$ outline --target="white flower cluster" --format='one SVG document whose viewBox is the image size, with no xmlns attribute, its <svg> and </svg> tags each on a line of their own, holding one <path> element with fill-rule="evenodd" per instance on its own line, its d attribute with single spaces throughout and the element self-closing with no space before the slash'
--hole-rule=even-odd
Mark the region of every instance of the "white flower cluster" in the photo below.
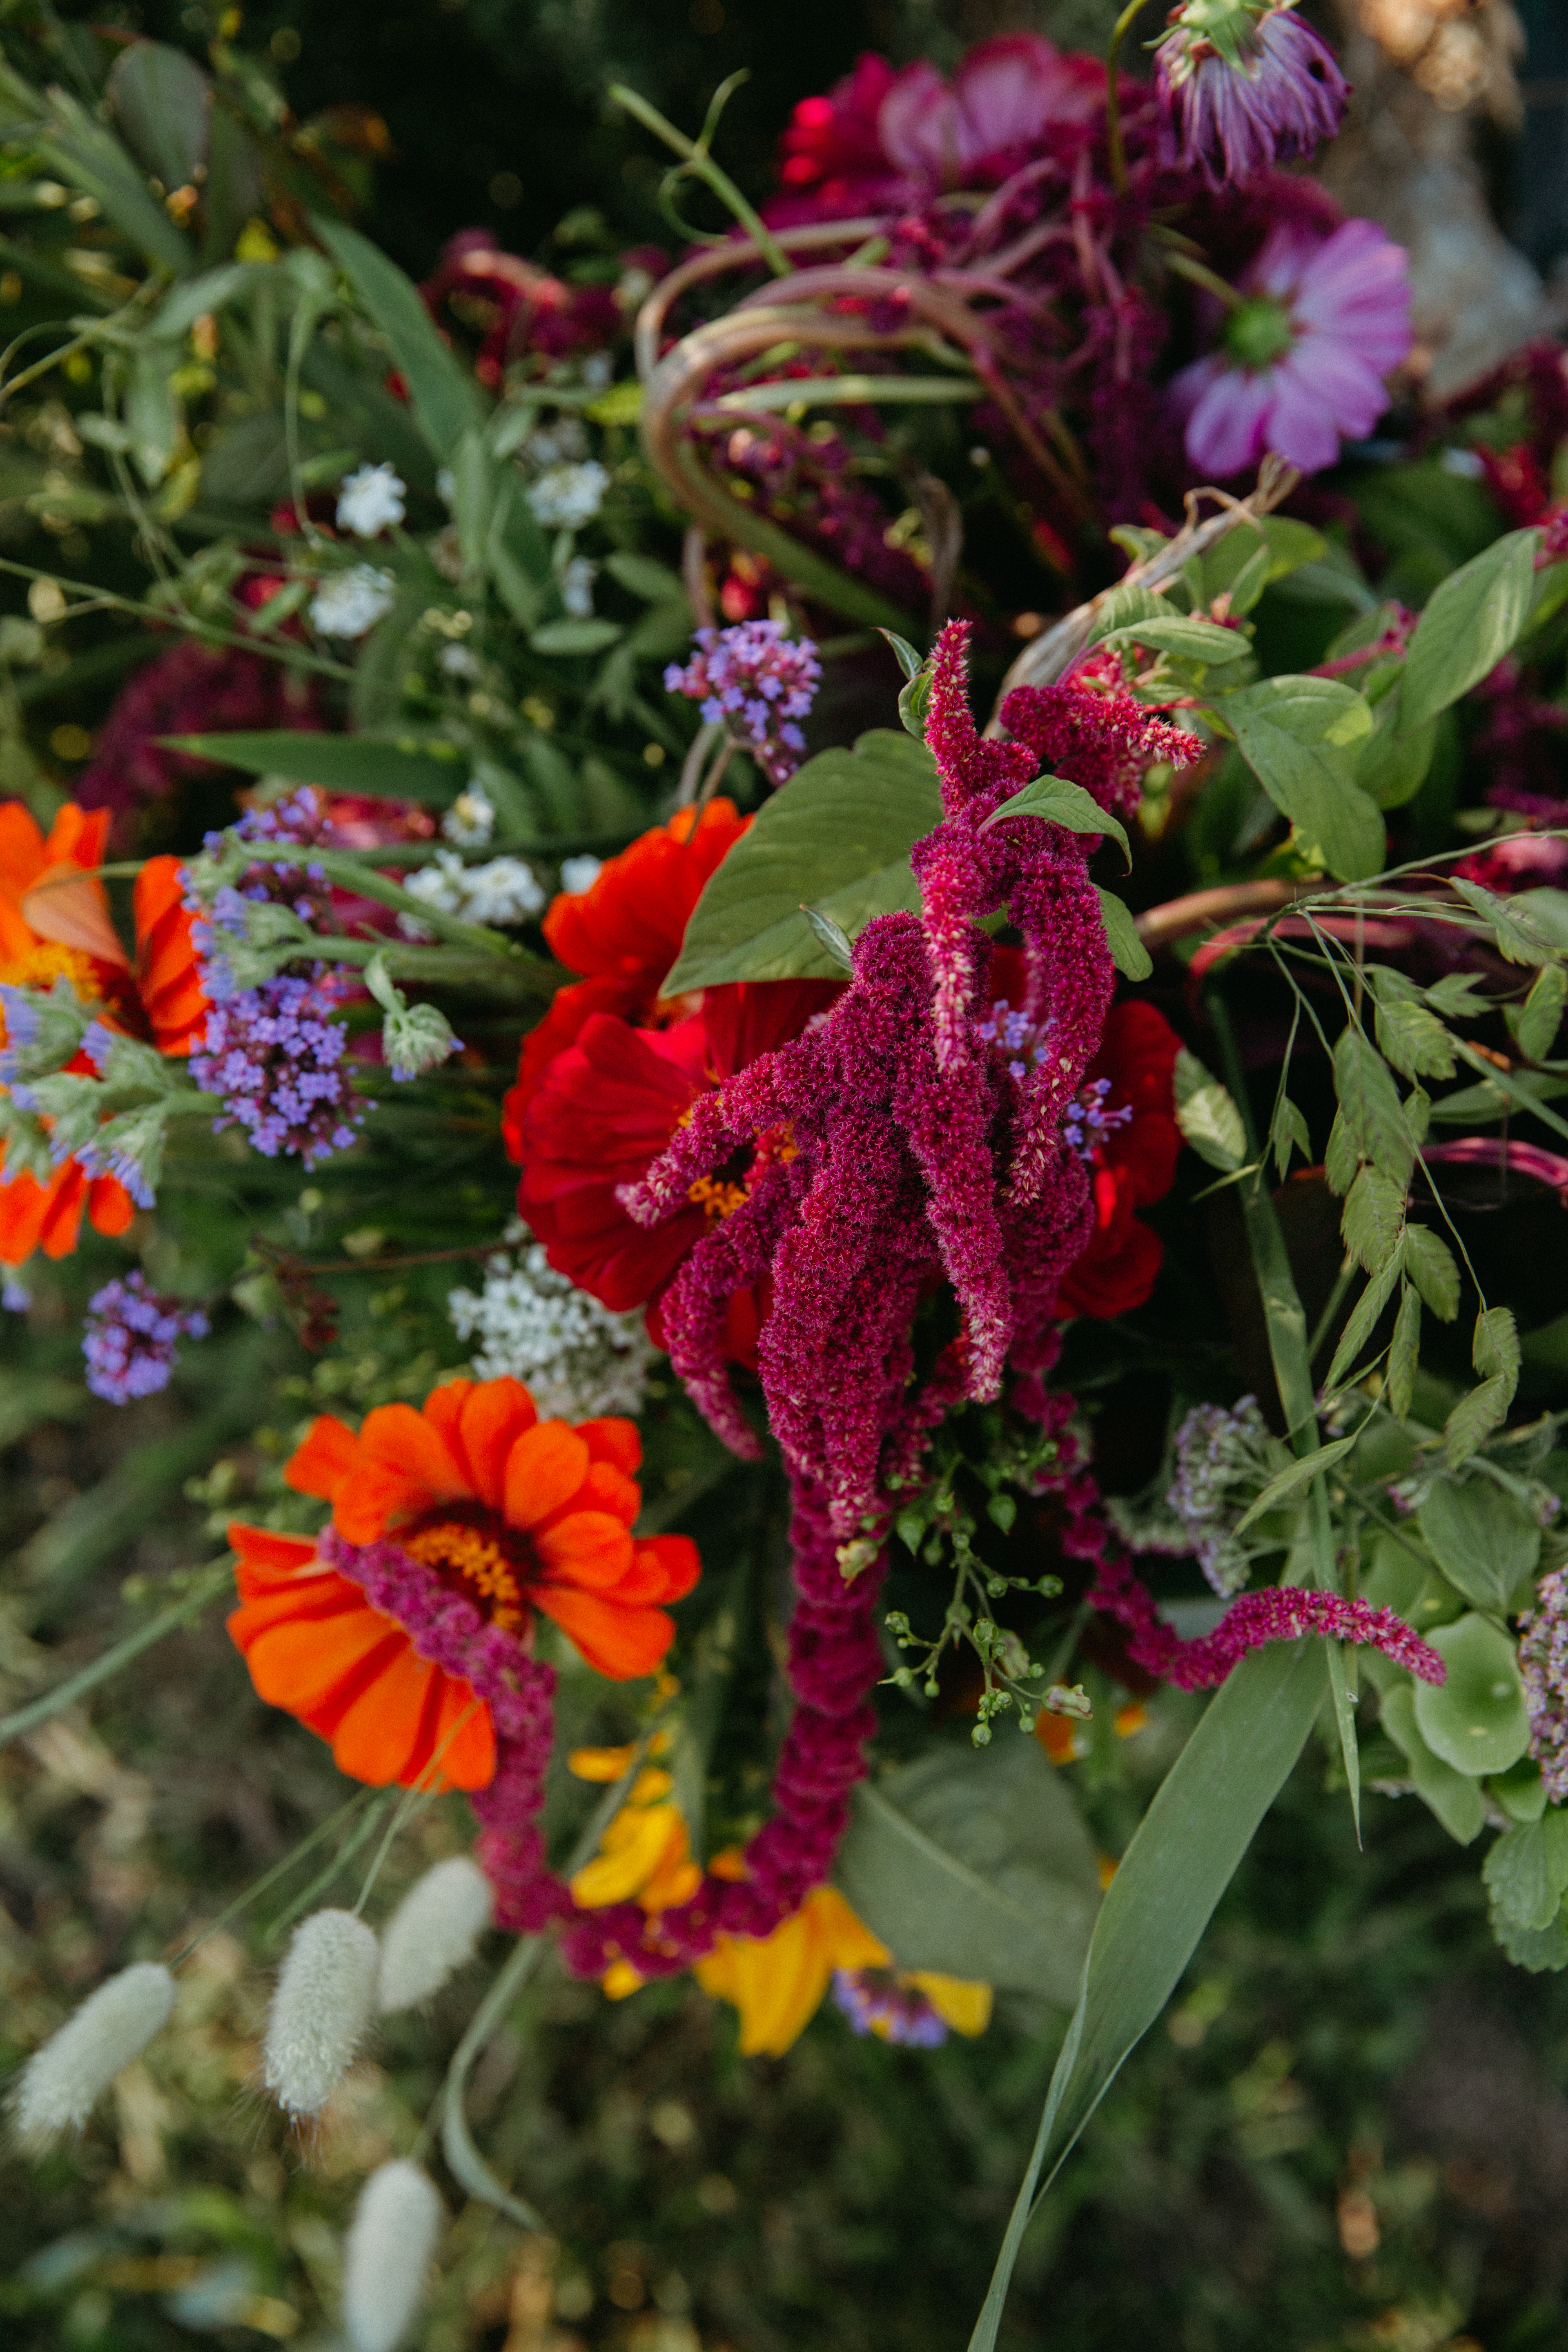
<svg viewBox="0 0 1568 2352">
<path fill-rule="evenodd" d="M 595 856 L 584 854 L 564 858 L 560 866 L 561 889 L 567 895 L 583 895 L 592 887 L 603 868 L 603 861 Z"/>
<path fill-rule="evenodd" d="M 595 459 L 551 467 L 530 486 L 526 496 L 536 520 L 546 528 L 576 529 L 592 520 L 599 511 L 611 478 L 606 468 Z"/>
<path fill-rule="evenodd" d="M 578 556 L 568 562 L 560 576 L 560 583 L 563 603 L 570 617 L 582 619 L 591 617 L 594 611 L 593 591 L 599 567 L 587 558 Z"/>
<path fill-rule="evenodd" d="M 389 571 L 363 563 L 323 578 L 309 607 L 310 624 L 321 635 L 353 640 L 363 636 L 391 610 L 395 599 L 395 575 Z"/>
<path fill-rule="evenodd" d="M 493 834 L 496 818 L 495 805 L 480 782 L 470 782 L 442 819 L 441 829 L 446 839 L 460 847 L 478 847 L 488 844 Z"/>
<path fill-rule="evenodd" d="M 489 1261 L 482 1290 L 456 1289 L 448 1295 L 447 1308 L 459 1339 L 480 1340 L 471 1368 L 479 1380 L 513 1377 L 527 1383 L 542 1416 L 579 1420 L 604 1415 L 635 1416 L 642 1407 L 648 1372 L 657 1353 L 646 1336 L 640 1314 L 615 1314 L 548 1265 L 543 1247 L 532 1242 L 513 1255 L 500 1252 Z M 525 1241 L 524 1228 L 513 1227 L 508 1240 Z"/>
<path fill-rule="evenodd" d="M 374 466 L 364 464 L 342 480 L 336 512 L 337 529 L 363 538 L 374 538 L 405 520 L 406 486 L 389 462 Z"/>
<path fill-rule="evenodd" d="M 437 850 L 433 862 L 413 871 L 404 884 L 409 893 L 437 910 L 480 924 L 505 925 L 521 923 L 541 911 L 545 896 L 531 867 L 522 860 L 505 856 L 468 867 L 455 849 Z M 400 916 L 400 926 L 408 937 L 428 936 L 416 916 Z"/>
</svg>

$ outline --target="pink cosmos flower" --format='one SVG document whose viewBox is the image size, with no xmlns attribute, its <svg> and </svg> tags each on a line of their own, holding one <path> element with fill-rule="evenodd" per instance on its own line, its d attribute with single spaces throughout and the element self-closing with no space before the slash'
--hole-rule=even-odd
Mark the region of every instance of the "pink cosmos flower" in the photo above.
<svg viewBox="0 0 1568 2352">
<path fill-rule="evenodd" d="M 1351 92 L 1331 51 L 1319 34 L 1296 13 L 1293 0 L 1260 11 L 1258 0 L 1189 0 L 1154 54 L 1154 79 L 1167 121 L 1167 160 L 1197 167 L 1215 191 L 1247 181 L 1278 162 L 1312 153 L 1322 140 L 1334 136 Z"/>
<path fill-rule="evenodd" d="M 1407 354 L 1412 341 L 1408 256 L 1371 221 L 1352 218 L 1321 239 L 1297 224 L 1276 228 L 1241 280 L 1242 300 L 1226 315 L 1219 349 L 1177 373 L 1167 394 L 1184 426 L 1186 456 L 1202 473 L 1222 480 L 1253 467 L 1270 450 L 1309 474 L 1334 463 L 1342 440 L 1364 436 L 1389 404 L 1384 378 Z"/>
<path fill-rule="evenodd" d="M 884 58 L 867 53 L 830 93 L 800 101 L 784 135 L 781 175 L 786 194 L 766 209 L 774 225 L 921 205 L 945 189 L 994 185 L 1030 156 L 1049 127 L 1089 121 L 1103 102 L 1104 68 L 1093 57 L 1063 54 L 1040 36 L 1016 33 L 980 43 L 963 58 L 950 83 L 925 60 L 895 72 Z"/>
</svg>

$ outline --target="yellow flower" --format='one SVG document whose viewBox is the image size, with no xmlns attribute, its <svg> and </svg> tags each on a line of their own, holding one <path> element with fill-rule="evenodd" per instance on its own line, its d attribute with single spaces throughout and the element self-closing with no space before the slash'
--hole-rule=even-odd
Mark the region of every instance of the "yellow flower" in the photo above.
<svg viewBox="0 0 1568 2352">
<path fill-rule="evenodd" d="M 603 1834 L 600 1854 L 576 1873 L 570 1884 L 574 1898 L 584 1908 L 597 1908 L 635 1898 L 649 1914 L 686 1902 L 700 1886 L 702 1872 L 690 1856 L 687 1825 L 677 1805 L 669 1800 L 671 1775 L 658 1768 L 647 1768 L 638 1776 L 626 1801 Z M 573 1769 L 579 1770 L 578 1758 L 573 1759 Z"/>
<path fill-rule="evenodd" d="M 993 1992 L 990 1984 L 956 1979 L 929 1971 L 911 1971 L 903 1979 L 920 1990 L 952 2029 L 971 2039 L 985 2031 L 992 2014 Z"/>
<path fill-rule="evenodd" d="M 741 2050 L 743 2054 L 783 2055 L 818 2008 L 835 1969 L 890 1966 L 891 1955 L 858 1918 L 843 1896 L 834 1888 L 819 1888 L 807 1896 L 804 1906 L 763 1939 L 721 1934 L 711 1955 L 696 1965 L 695 1974 L 706 1991 L 731 2001 L 741 2014 Z"/>
</svg>

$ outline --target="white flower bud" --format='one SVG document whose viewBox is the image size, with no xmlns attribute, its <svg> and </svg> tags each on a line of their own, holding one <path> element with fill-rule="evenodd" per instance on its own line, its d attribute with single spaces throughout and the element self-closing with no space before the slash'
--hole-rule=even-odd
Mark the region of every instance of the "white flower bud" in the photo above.
<svg viewBox="0 0 1568 2352">
<path fill-rule="evenodd" d="M 376 2007 L 384 2014 L 410 2008 L 431 1997 L 451 1975 L 471 1959 L 480 1937 L 493 1920 L 493 1895 L 484 1872 L 467 1855 L 455 1855 L 432 1866 L 408 1892 L 383 1932 Z"/>
<path fill-rule="evenodd" d="M 13 2104 L 16 2126 L 25 2146 L 40 2150 L 63 2130 L 83 2125 L 99 2095 L 139 2054 L 169 2018 L 175 1998 L 174 1979 L 163 1964 L 146 1962 L 132 1965 L 101 1985 L 64 2025 L 32 2057 L 22 2074 Z"/>
<path fill-rule="evenodd" d="M 343 2302 L 344 2328 L 353 2352 L 395 2352 L 423 2297 L 426 2271 L 447 2217 L 437 2191 L 424 2172 L 409 2160 L 396 2158 L 381 2166 L 369 2179 L 361 2195 L 347 2238 Z"/>
<path fill-rule="evenodd" d="M 264 2050 L 264 2080 L 284 2107 L 296 2116 L 313 2116 L 321 2113 L 350 2064 L 371 2016 L 379 1955 L 375 1936 L 362 1921 L 343 1910 L 328 1908 L 305 1919 L 297 1929 L 279 1976 L 269 2015 Z"/>
</svg>

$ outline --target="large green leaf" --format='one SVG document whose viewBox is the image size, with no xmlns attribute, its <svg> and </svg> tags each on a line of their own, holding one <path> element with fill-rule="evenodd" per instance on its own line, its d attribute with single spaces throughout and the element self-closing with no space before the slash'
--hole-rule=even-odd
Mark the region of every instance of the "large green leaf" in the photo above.
<svg viewBox="0 0 1568 2352">
<path fill-rule="evenodd" d="M 1415 1694 L 1415 1720 L 1427 1747 L 1457 1770 L 1475 1778 L 1505 1770 L 1525 1752 L 1531 1727 L 1512 1640 L 1487 1617 L 1471 1612 L 1452 1624 L 1433 1630 L 1426 1637 L 1443 1660 L 1447 1672 L 1442 1685 L 1420 1684 Z"/>
<path fill-rule="evenodd" d="M 841 979 L 843 971 L 815 934 L 802 907 L 806 903 L 831 918 L 852 940 L 875 915 L 897 909 L 918 910 L 921 899 L 908 860 L 911 845 L 942 820 L 935 764 L 926 748 L 900 732 L 886 730 L 862 734 L 852 751 L 835 748 L 809 761 L 763 806 L 750 828 L 710 877 L 688 925 L 680 957 L 664 984 L 669 994 L 731 982 L 805 977 Z"/>
<path fill-rule="evenodd" d="M 312 227 L 349 280 L 364 309 L 385 335 L 398 369 L 406 382 L 415 416 L 437 457 L 448 461 L 466 431 L 483 423 L 488 409 L 477 388 L 441 340 L 416 285 L 368 239 L 344 224 L 320 215 L 312 218 Z"/>
<path fill-rule="evenodd" d="M 110 69 L 103 92 L 110 113 L 136 160 L 171 191 L 192 184 L 204 170 L 208 150 L 213 89 L 209 77 L 188 53 L 154 40 L 138 39 L 121 50 Z"/>
<path fill-rule="evenodd" d="M 984 833 L 1005 818 L 1032 814 L 1080 835 L 1115 837 L 1122 850 L 1127 869 L 1131 866 L 1131 851 L 1125 828 L 1115 815 L 1102 808 L 1088 791 L 1068 780 L 1051 775 L 1040 775 L 1002 803 L 980 827 Z"/>
<path fill-rule="evenodd" d="M 1328 1691 L 1323 1653 L 1315 1642 L 1269 1645 L 1244 1659 L 1221 1688 L 1160 1789 L 1111 1881 L 1091 1941 L 1077 2009 L 1052 2079 L 1041 2126 L 969 2352 L 994 2352 L 1007 2288 L 1042 2175 L 1047 2186 L 1127 2058 L 1166 2004 L 1270 1803 L 1293 1767 Z"/>
<path fill-rule="evenodd" d="M 1215 706 L 1266 792 L 1331 873 L 1343 881 L 1363 880 L 1381 871 L 1385 853 L 1384 824 L 1376 804 L 1354 780 L 1360 747 L 1373 729 L 1372 712 L 1364 698 L 1337 680 L 1301 676 L 1270 677 L 1223 696 Z"/>
<path fill-rule="evenodd" d="M 1403 687 L 1401 725 L 1408 735 L 1458 699 L 1493 668 L 1520 637 L 1528 617 L 1534 584 L 1534 560 L 1540 536 L 1535 530 L 1521 530 L 1505 535 L 1441 583 L 1430 597 L 1409 644 Z"/>
<path fill-rule="evenodd" d="M 1382 1725 L 1405 1757 L 1412 1787 L 1452 1839 L 1462 1847 L 1470 1844 L 1485 1824 L 1486 1806 L 1479 1780 L 1461 1773 L 1433 1751 L 1421 1735 L 1415 1714 L 1415 1692 L 1410 1683 L 1401 1679 L 1383 1693 L 1380 1706 Z"/>
<path fill-rule="evenodd" d="M 411 799 L 431 806 L 448 806 L 465 787 L 468 767 L 455 748 L 438 740 L 427 744 L 406 740 L 390 743 L 364 735 L 299 730 L 274 730 L 201 734 L 157 739 L 167 747 L 256 773 L 273 774 L 334 792 Z"/>
<path fill-rule="evenodd" d="M 1483 1475 L 1463 1481 L 1439 1477 L 1420 1507 L 1416 1517 L 1424 1540 L 1449 1580 L 1479 1609 L 1502 1614 L 1520 1584 L 1533 1574 L 1541 1555 L 1541 1525 L 1513 1496 Z"/>
<path fill-rule="evenodd" d="M 1094 1849 L 1067 1785 L 1033 1740 L 1015 1736 L 984 1750 L 942 1750 L 859 1789 L 835 1876 L 858 1916 L 889 1946 L 899 1964 L 1034 1993 L 1066 2008 L 1074 2002 L 1100 1895 Z"/>
</svg>

